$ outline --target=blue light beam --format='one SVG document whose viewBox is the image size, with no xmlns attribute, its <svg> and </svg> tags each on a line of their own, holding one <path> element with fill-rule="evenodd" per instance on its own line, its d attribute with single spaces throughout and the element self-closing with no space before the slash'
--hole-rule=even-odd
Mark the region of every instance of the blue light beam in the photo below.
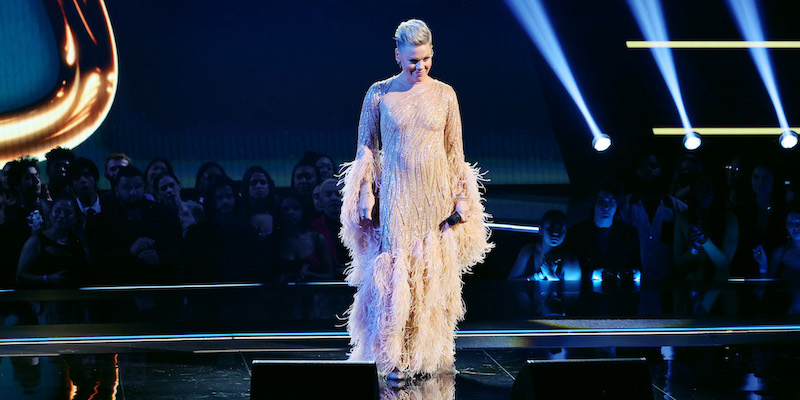
<svg viewBox="0 0 800 400">
<path fill-rule="evenodd" d="M 748 48 L 749 52 L 755 64 L 771 100 L 773 104 L 782 132 L 790 130 L 780 98 L 773 71 L 770 59 L 766 48 Z M 760 19 L 760 15 L 756 3 L 752 0 L 728 0 L 728 5 L 737 22 L 738 28 L 743 37 L 748 41 L 764 41 L 764 31 Z"/>
<path fill-rule="evenodd" d="M 551 25 L 545 9 L 539 0 L 506 0 L 506 2 L 524 29 L 572 98 L 584 117 L 589 128 L 595 139 L 602 140 L 607 139 L 607 136 L 603 135 L 593 118 L 583 98 L 558 40 Z"/>
<path fill-rule="evenodd" d="M 664 42 L 669 41 L 669 39 L 661 4 L 659 0 L 628 0 L 627 2 L 646 40 Z M 680 117 L 682 125 L 686 133 L 690 133 L 692 129 L 684 104 L 672 54 L 671 48 L 649 48 L 654 58 L 673 99 Z"/>
</svg>

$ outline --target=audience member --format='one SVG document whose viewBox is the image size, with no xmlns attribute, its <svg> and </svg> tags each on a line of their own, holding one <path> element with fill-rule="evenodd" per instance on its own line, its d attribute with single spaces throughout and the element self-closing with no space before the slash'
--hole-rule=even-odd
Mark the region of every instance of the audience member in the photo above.
<svg viewBox="0 0 800 400">
<path fill-rule="evenodd" d="M 204 205 L 207 198 L 207 194 L 209 182 L 213 177 L 221 178 L 223 177 L 227 177 L 225 170 L 217 162 L 209 161 L 202 164 L 198 169 L 196 176 L 194 197 L 199 203 Z"/>
<path fill-rule="evenodd" d="M 189 228 L 186 234 L 186 242 L 185 267 L 181 275 L 182 281 L 197 282 L 241 282 L 265 279 L 269 275 L 270 257 L 270 242 L 259 237 L 258 232 L 250 223 L 245 222 L 241 215 L 242 207 L 236 184 L 229 177 L 210 178 L 207 189 L 208 197 L 204 206 L 206 215 L 205 220 Z"/>
<path fill-rule="evenodd" d="M 784 223 L 785 207 L 784 202 L 785 198 L 776 187 L 774 169 L 763 162 L 756 163 L 750 176 L 750 194 L 742 206 L 734 210 L 738 218 L 740 229 L 739 245 L 731 267 L 732 276 L 755 277 L 759 275 L 758 267 L 752 257 L 752 249 L 762 245 L 768 254 L 783 243 L 785 239 Z"/>
<path fill-rule="evenodd" d="M 8 182 L 11 189 L 17 196 L 15 204 L 8 206 L 5 212 L 5 217 L 12 223 L 27 227 L 27 231 L 22 229 L 21 234 L 27 238 L 31 233 L 35 233 L 45 228 L 50 209 L 50 204 L 42 199 L 42 186 L 37 165 L 37 160 L 32 158 L 22 158 L 12 161 L 8 174 Z"/>
<path fill-rule="evenodd" d="M 790 204 L 785 221 L 787 234 L 787 238 L 783 245 L 778 247 L 767 256 L 767 252 L 762 244 L 753 250 L 753 257 L 759 266 L 760 272 L 764 275 L 779 279 L 789 291 L 777 293 L 773 291 L 769 297 L 765 292 L 765 301 L 768 308 L 767 313 L 780 315 L 787 311 L 792 314 L 800 314 L 800 204 L 795 202 Z"/>
<path fill-rule="evenodd" d="M 750 183 L 747 178 L 741 156 L 735 156 L 724 166 L 724 172 L 728 191 L 727 196 L 727 200 L 730 206 L 735 210 L 745 205 L 747 201 L 750 190 Z"/>
<path fill-rule="evenodd" d="M 318 178 L 316 167 L 310 161 L 302 160 L 293 168 L 291 186 L 300 197 L 303 207 L 303 211 L 307 217 L 316 217 L 317 213 L 314 208 L 312 194 L 314 187 L 318 185 L 320 181 Z"/>
<path fill-rule="evenodd" d="M 44 191 L 47 195 L 46 198 L 51 199 L 67 196 L 72 196 L 71 188 L 68 184 L 67 179 L 67 169 L 71 162 L 74 162 L 76 158 L 75 154 L 70 150 L 62 147 L 56 147 L 45 154 L 46 162 L 46 171 L 48 178 L 48 184 Z"/>
<path fill-rule="evenodd" d="M 97 167 L 91 160 L 82 157 L 77 159 L 69 165 L 67 172 L 67 180 L 71 187 L 77 203 L 80 214 L 84 217 L 96 215 L 101 213 L 103 209 L 103 205 L 105 201 L 101 201 L 101 197 L 97 193 L 97 183 L 99 179 L 99 171 Z"/>
<path fill-rule="evenodd" d="M 104 163 L 104 176 L 109 182 L 111 189 L 110 193 L 116 196 L 115 189 L 115 181 L 119 168 L 132 165 L 132 160 L 128 156 L 123 153 L 111 153 L 106 159 Z"/>
<path fill-rule="evenodd" d="M 63 287 L 69 287 L 87 284 L 91 276 L 89 268 L 88 251 L 84 243 L 74 231 L 77 219 L 77 212 L 76 205 L 71 198 L 62 197 L 55 200 L 51 209 L 50 219 L 51 223 L 49 227 L 32 235 L 25 243 L 18 262 L 17 275 L 18 283 L 22 286 L 34 288 Z"/>
<path fill-rule="evenodd" d="M 349 254 L 339 238 L 339 234 L 341 227 L 340 215 L 342 204 L 342 196 L 340 192 L 341 188 L 336 179 L 327 179 L 320 184 L 320 201 L 323 211 L 322 215 L 312 222 L 312 229 L 323 236 L 325 240 L 330 253 L 336 275 L 341 277 L 345 267 L 350 261 Z"/>
<path fill-rule="evenodd" d="M 117 202 L 109 204 L 100 215 L 95 225 L 86 227 L 93 256 L 96 260 L 102 282 L 111 284 L 167 282 L 172 279 L 172 269 L 178 264 L 180 257 L 181 226 L 178 218 L 161 204 L 148 200 L 144 196 L 145 178 L 142 172 L 133 166 L 120 167 L 116 179 Z"/>
<path fill-rule="evenodd" d="M 312 192 L 312 199 L 314 208 L 317 213 L 322 213 L 323 211 L 323 207 L 320 198 L 321 182 L 319 185 L 315 186 Z"/>
<path fill-rule="evenodd" d="M 318 180 L 321 182 L 327 179 L 331 179 L 335 178 L 335 165 L 333 161 L 329 156 L 322 154 L 318 154 L 318 156 L 314 162 L 314 166 L 316 167 L 318 174 Z"/>
<path fill-rule="evenodd" d="M 591 218 L 583 221 L 570 228 L 567 233 L 567 239 L 568 249 L 577 256 L 582 270 L 582 281 L 612 279 L 631 280 L 640 278 L 641 266 L 639 245 L 635 228 L 627 223 L 615 219 L 617 208 L 617 201 L 621 196 L 621 190 L 617 184 L 609 180 L 602 179 L 594 192 Z"/>
<path fill-rule="evenodd" d="M 244 205 L 245 216 L 249 221 L 259 232 L 262 236 L 271 234 L 273 230 L 273 212 L 275 184 L 270 175 L 264 168 L 257 166 L 252 166 L 245 171 L 242 180 L 242 197 Z"/>
<path fill-rule="evenodd" d="M 739 231 L 738 219 L 726 203 L 725 198 L 717 193 L 711 179 L 707 176 L 701 174 L 691 186 L 689 193 L 687 214 L 677 216 L 675 228 L 678 232 L 674 249 L 675 253 L 675 282 L 690 281 L 697 281 L 720 284 L 726 282 L 729 275 L 729 267 L 738 243 Z M 698 314 L 710 313 L 722 293 L 722 310 L 727 314 L 734 314 L 736 310 L 735 294 L 730 291 L 721 291 L 713 288 L 704 292 L 690 293 L 693 298 L 691 304 L 687 303 L 686 291 L 679 289 L 675 296 L 675 312 L 691 311 Z"/>
<path fill-rule="evenodd" d="M 313 165 L 317 172 L 317 182 L 320 183 L 327 179 L 335 178 L 334 174 L 336 174 L 335 165 L 331 157 L 325 154 L 319 153 L 315 151 L 307 151 L 303 156 L 300 163 L 307 163 Z"/>
<path fill-rule="evenodd" d="M 639 281 L 641 274 L 640 252 L 636 229 L 627 223 L 615 219 L 617 204 L 622 192 L 616 183 L 602 179 L 593 193 L 592 217 L 577 224 L 567 231 L 566 247 L 578 258 L 582 272 L 583 287 L 580 302 L 584 311 L 594 315 L 635 315 L 638 307 L 638 298 L 633 283 Z M 602 294 L 592 292 L 589 288 L 594 286 L 593 281 L 601 286 Z"/>
<path fill-rule="evenodd" d="M 8 188 L 7 175 L 10 168 L 13 164 L 10 162 L 6 162 L 2 170 L 2 179 L 0 182 L 2 187 L 7 190 Z"/>
<path fill-rule="evenodd" d="M 661 166 L 657 157 L 653 154 L 646 154 L 636 160 L 633 170 L 632 191 L 624 197 L 618 207 L 617 214 L 618 218 L 636 228 L 640 249 L 640 260 L 642 268 L 642 294 L 639 315 L 660 316 L 662 311 L 662 301 L 663 285 L 671 272 L 673 264 L 673 247 L 675 240 L 675 219 L 677 214 L 686 213 L 687 205 L 673 196 L 666 193 Z"/>
<path fill-rule="evenodd" d="M 35 160 L 24 158 L 8 162 L 4 168 L 4 174 L 8 187 L 3 196 L 3 221 L 0 231 L 0 259 L 2 263 L 2 283 L 4 287 L 14 287 L 16 283 L 16 269 L 21 250 L 26 240 L 30 237 L 31 233 L 44 228 L 44 210 L 48 205 L 39 198 L 41 184 L 38 179 L 38 173 Z M 23 197 L 31 198 L 32 205 L 27 207 L 19 201 L 22 186 L 26 189 L 22 193 L 29 193 Z"/>
<path fill-rule="evenodd" d="M 167 159 L 162 157 L 156 157 L 147 165 L 144 171 L 146 182 L 146 194 L 150 200 L 156 200 L 158 195 L 158 190 L 154 181 L 155 177 L 160 174 L 167 172 L 174 176 L 173 168 Z"/>
<path fill-rule="evenodd" d="M 562 245 L 567 235 L 567 216 L 560 210 L 549 210 L 541 217 L 539 234 L 535 235 L 533 243 L 525 245 L 520 251 L 507 279 L 514 280 L 543 281 L 580 280 L 581 272 L 576 259 Z"/>
<path fill-rule="evenodd" d="M 203 220 L 205 212 L 202 206 L 196 202 L 191 200 L 185 201 L 181 199 L 181 185 L 178 179 L 168 170 L 156 175 L 153 179 L 153 183 L 156 190 L 157 200 L 169 208 L 179 218 L 184 236 L 189 227 Z"/>
<path fill-rule="evenodd" d="M 295 191 L 287 190 L 279 196 L 277 214 L 277 265 L 276 274 L 279 282 L 283 283 L 309 280 L 332 279 L 333 275 L 332 259 L 324 237 L 320 234 L 309 229 L 301 198 Z"/>
<path fill-rule="evenodd" d="M 676 163 L 673 173 L 673 177 L 670 190 L 670 194 L 682 201 L 686 202 L 689 197 L 688 193 L 692 184 L 702 172 L 702 163 L 698 158 L 690 154 L 685 154 L 680 157 Z"/>
<path fill-rule="evenodd" d="M 19 259 L 16 278 L 20 287 L 29 288 L 59 288 L 76 287 L 90 283 L 92 275 L 85 243 L 75 231 L 78 213 L 76 204 L 71 197 L 55 198 L 48 218 L 51 222 L 47 229 L 37 232 L 26 241 Z M 86 323 L 86 308 L 79 302 L 58 300 L 56 301 L 39 301 L 18 305 L 16 311 L 22 319 L 34 317 L 42 324 Z M 30 311 L 23 311 L 27 307 Z"/>
</svg>

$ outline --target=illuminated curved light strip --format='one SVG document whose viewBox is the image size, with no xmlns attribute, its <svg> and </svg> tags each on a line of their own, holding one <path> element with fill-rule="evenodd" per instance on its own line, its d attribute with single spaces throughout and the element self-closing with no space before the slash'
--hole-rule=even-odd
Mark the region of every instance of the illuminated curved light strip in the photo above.
<svg viewBox="0 0 800 400">
<path fill-rule="evenodd" d="M 485 223 L 486 226 L 493 230 L 497 230 L 517 232 L 532 233 L 539 233 L 540 229 L 538 226 L 529 226 L 508 224 L 492 223 Z"/>
<path fill-rule="evenodd" d="M 347 282 L 341 281 L 309 281 L 305 282 L 287 282 L 287 286 L 348 286 Z"/>
<path fill-rule="evenodd" d="M 728 278 L 727 282 L 734 283 L 744 283 L 765 282 L 780 282 L 780 279 L 774 278 Z"/>
<path fill-rule="evenodd" d="M 48 96 L 32 105 L 18 110 L 0 114 L 0 162 L 8 161 L 25 155 L 39 157 L 56 146 L 72 148 L 83 142 L 99 128 L 110 110 L 117 91 L 118 63 L 116 44 L 107 10 L 103 0 L 86 0 L 82 1 L 57 1 L 45 2 L 59 48 L 59 74 L 58 83 Z"/>
<path fill-rule="evenodd" d="M 342 348 L 247 348 L 229 349 L 217 349 L 195 350 L 192 352 L 196 354 L 231 353 L 248 352 L 269 353 L 267 352 L 276 353 L 285 353 L 289 352 L 296 353 L 336 352 L 342 351 Z"/>
<path fill-rule="evenodd" d="M 724 334 L 781 333 L 800 333 L 800 325 L 764 325 L 760 326 L 733 326 L 686 328 L 590 328 L 568 329 L 519 329 L 497 330 L 456 330 L 456 337 L 522 337 L 607 335 L 627 336 L 632 335 L 687 335 Z M 268 333 L 236 333 L 202 334 L 144 335 L 96 336 L 80 336 L 64 337 L 0 339 L 0 346 L 9 345 L 65 344 L 128 343 L 147 342 L 209 341 L 218 340 L 297 340 L 320 339 L 350 339 L 348 332 L 270 332 Z"/>
<path fill-rule="evenodd" d="M 703 128 L 693 127 L 693 130 L 702 135 L 739 136 L 752 136 L 765 135 L 776 136 L 782 134 L 782 129 L 779 127 L 741 127 L 743 128 L 731 127 Z M 684 128 L 678 128 L 670 127 L 668 128 L 653 128 L 653 134 L 656 135 L 665 136 L 684 135 L 685 133 Z M 790 130 L 798 131 L 798 128 L 791 127 Z"/>
<path fill-rule="evenodd" d="M 260 287 L 264 284 L 262 283 L 225 283 L 223 284 L 197 284 L 175 285 L 149 285 L 127 286 L 108 286 L 86 287 L 82 287 L 78 290 L 85 291 L 105 291 L 128 290 L 153 290 L 176 289 L 203 289 L 226 288 Z"/>
<path fill-rule="evenodd" d="M 783 49 L 800 49 L 800 41 L 626 41 L 626 47 L 630 49 L 670 48 L 673 49 L 739 49 L 760 48 Z"/>
<path fill-rule="evenodd" d="M 81 287 L 77 290 L 84 291 L 125 291 L 148 290 L 198 289 L 248 288 L 251 287 L 263 287 L 264 283 L 225 283 L 221 284 L 197 284 L 175 285 L 150 285 L 128 286 L 99 286 Z M 339 281 L 310 281 L 308 282 L 290 282 L 285 285 L 289 286 L 348 286 L 347 282 Z M 750 278 L 730 277 L 727 282 L 736 283 L 780 282 L 780 279 L 770 278 Z M 539 228 L 535 227 L 515 226 L 511 226 L 526 230 L 519 230 L 519 232 L 532 233 L 534 228 L 537 233 Z M 0 289 L 0 293 L 11 293 L 17 291 L 14 289 Z"/>
<path fill-rule="evenodd" d="M 611 335 L 620 336 L 659 335 L 697 335 L 720 334 L 743 334 L 766 333 L 800 333 L 800 326 L 777 326 L 773 327 L 721 327 L 699 328 L 640 328 L 618 329 L 564 329 L 530 330 L 484 331 L 456 331 L 456 337 L 490 337 L 494 336 L 517 337 L 529 337 L 578 336 Z"/>
</svg>

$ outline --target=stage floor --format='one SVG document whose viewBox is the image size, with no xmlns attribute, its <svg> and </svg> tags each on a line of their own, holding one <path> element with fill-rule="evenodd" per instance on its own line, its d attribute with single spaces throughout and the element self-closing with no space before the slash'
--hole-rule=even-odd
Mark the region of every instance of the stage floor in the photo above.
<svg viewBox="0 0 800 400">
<path fill-rule="evenodd" d="M 354 289 L 336 283 L 316 285 L 270 286 L 253 284 L 203 287 L 85 288 L 80 290 L 10 291 L 0 293 L 4 329 L 0 330 L 0 398 L 4 399 L 249 399 L 252 360 L 345 360 L 349 338 L 339 318 L 349 303 Z M 563 313 L 555 315 L 539 295 L 551 295 L 554 287 L 531 283 L 467 281 L 464 291 L 468 314 L 456 333 L 458 373 L 410 383 L 404 388 L 383 385 L 384 398 L 456 399 L 506 399 L 525 360 L 619 358 L 646 357 L 655 399 L 769 399 L 800 398 L 800 324 L 796 316 L 761 314 L 730 316 L 700 316 L 673 314 L 658 318 L 593 314 L 593 309 L 570 308 L 571 288 L 562 287 Z M 763 289 L 761 282 L 746 286 L 731 284 L 740 294 L 757 293 Z M 537 382 L 542 385 L 579 385 L 582 377 L 574 376 L 563 382 Z M 341 387 L 331 388 L 332 398 L 347 391 L 348 382 L 342 382 Z M 313 384 L 315 376 L 306 377 Z"/>
<path fill-rule="evenodd" d="M 456 376 L 435 377 L 422 381 L 412 382 L 403 387 L 381 381 L 382 399 L 454 399 L 476 400 L 509 398 L 514 380 L 526 359 L 538 359 L 617 357 L 647 357 L 655 399 L 792 399 L 800 397 L 800 384 L 795 377 L 800 365 L 800 349 L 796 346 L 740 346 L 636 348 L 542 349 L 474 349 L 457 351 Z M 213 398 L 249 399 L 252 359 L 284 360 L 340 360 L 346 357 L 346 349 L 314 346 L 311 342 L 307 348 L 288 351 L 173 352 L 7 357 L 0 358 L 0 390 L 3 399 L 83 399 L 160 400 Z M 346 398 L 348 382 L 342 382 L 340 387 L 331 388 L 331 398 Z M 566 382 L 544 382 L 540 384 L 570 384 Z M 580 384 L 579 377 L 574 377 L 571 384 Z M 314 377 L 308 376 L 308 383 L 313 385 Z"/>
</svg>

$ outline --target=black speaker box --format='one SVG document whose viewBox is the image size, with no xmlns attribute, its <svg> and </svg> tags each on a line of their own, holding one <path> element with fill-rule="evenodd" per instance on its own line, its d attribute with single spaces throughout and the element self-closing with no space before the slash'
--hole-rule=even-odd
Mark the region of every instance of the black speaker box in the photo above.
<svg viewBox="0 0 800 400">
<path fill-rule="evenodd" d="M 649 369 L 645 358 L 619 358 L 617 359 L 579 359 L 557 360 L 528 360 L 518 375 L 513 385 L 511 395 L 511 400 L 539 400 L 584 398 L 624 400 L 628 399 L 645 400 L 653 400 L 653 393 Z"/>
<path fill-rule="evenodd" d="M 364 363 L 344 361 L 294 361 L 254 360 L 252 365 L 251 388 L 251 400 L 284 399 L 300 400 L 305 399 L 318 399 L 339 398 L 353 400 L 379 400 L 379 394 L 377 368 L 374 363 Z"/>
</svg>

